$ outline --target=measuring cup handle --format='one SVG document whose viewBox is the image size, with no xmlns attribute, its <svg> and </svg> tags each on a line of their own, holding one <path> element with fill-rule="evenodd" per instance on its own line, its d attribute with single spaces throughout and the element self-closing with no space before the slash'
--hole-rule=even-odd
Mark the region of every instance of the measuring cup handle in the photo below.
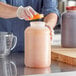
<svg viewBox="0 0 76 76">
<path fill-rule="evenodd" d="M 11 66 L 12 64 L 11 69 L 13 65 L 14 69 L 14 73 L 15 71 L 14 75 L 15 74 L 14 76 L 17 76 L 17 68 L 14 62 L 12 61 L 10 61 Z M 12 69 L 11 70 L 12 72 Z"/>
<path fill-rule="evenodd" d="M 15 47 L 17 43 L 17 37 L 15 36 L 13 36 L 13 44 L 11 49 L 12 51 Z"/>
</svg>

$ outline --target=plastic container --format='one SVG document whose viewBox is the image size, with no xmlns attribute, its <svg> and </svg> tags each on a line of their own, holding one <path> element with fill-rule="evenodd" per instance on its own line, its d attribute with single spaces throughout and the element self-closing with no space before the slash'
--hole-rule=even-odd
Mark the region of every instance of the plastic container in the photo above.
<svg viewBox="0 0 76 76">
<path fill-rule="evenodd" d="M 76 6 L 69 6 L 71 7 L 66 7 L 66 11 L 67 12 L 63 13 L 62 17 L 62 21 L 61 28 L 62 26 L 61 39 L 61 43 L 62 47 L 76 48 Z"/>
<path fill-rule="evenodd" d="M 39 68 L 49 67 L 51 63 L 51 51 L 50 36 L 50 32 L 48 28 L 46 26 L 45 28 L 45 23 L 40 21 L 36 21 L 38 22 L 31 22 L 30 25 L 32 25 L 28 27 L 25 31 L 25 39 L 24 37 L 25 41 L 25 55 L 24 62 L 26 66 L 26 67 Z"/>
</svg>

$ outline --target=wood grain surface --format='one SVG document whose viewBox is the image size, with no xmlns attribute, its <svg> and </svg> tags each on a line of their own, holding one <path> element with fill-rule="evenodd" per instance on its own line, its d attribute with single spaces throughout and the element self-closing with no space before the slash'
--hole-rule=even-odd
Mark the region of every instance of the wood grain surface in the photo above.
<svg viewBox="0 0 76 76">
<path fill-rule="evenodd" d="M 64 48 L 60 46 L 52 46 L 52 55 L 51 53 L 52 57 L 52 60 L 55 60 L 59 61 L 73 65 L 76 65 L 76 48 Z"/>
</svg>

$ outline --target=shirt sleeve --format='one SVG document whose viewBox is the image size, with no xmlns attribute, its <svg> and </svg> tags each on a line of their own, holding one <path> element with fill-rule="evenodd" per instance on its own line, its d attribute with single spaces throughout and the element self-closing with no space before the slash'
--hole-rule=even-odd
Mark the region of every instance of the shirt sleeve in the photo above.
<svg viewBox="0 0 76 76">
<path fill-rule="evenodd" d="M 6 3 L 6 0 L 0 0 L 0 2 Z"/>
<path fill-rule="evenodd" d="M 58 4 L 58 0 L 43 0 L 43 3 L 42 12 L 45 16 L 46 15 L 50 13 L 56 13 L 59 17 L 59 12 L 57 8 Z"/>
</svg>

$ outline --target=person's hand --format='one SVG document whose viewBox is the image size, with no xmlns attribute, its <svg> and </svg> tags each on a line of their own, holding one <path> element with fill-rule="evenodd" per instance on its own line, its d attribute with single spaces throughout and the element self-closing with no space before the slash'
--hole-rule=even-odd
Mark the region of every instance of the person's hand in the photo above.
<svg viewBox="0 0 76 76">
<path fill-rule="evenodd" d="M 37 12 L 30 6 L 24 7 L 20 6 L 17 10 L 17 16 L 19 19 L 23 19 L 28 20 L 33 17 L 33 16 L 37 14 Z"/>
<path fill-rule="evenodd" d="M 50 39 L 52 40 L 54 35 L 54 31 L 53 28 L 48 25 L 46 25 L 46 28 L 47 26 L 50 31 Z"/>
</svg>

